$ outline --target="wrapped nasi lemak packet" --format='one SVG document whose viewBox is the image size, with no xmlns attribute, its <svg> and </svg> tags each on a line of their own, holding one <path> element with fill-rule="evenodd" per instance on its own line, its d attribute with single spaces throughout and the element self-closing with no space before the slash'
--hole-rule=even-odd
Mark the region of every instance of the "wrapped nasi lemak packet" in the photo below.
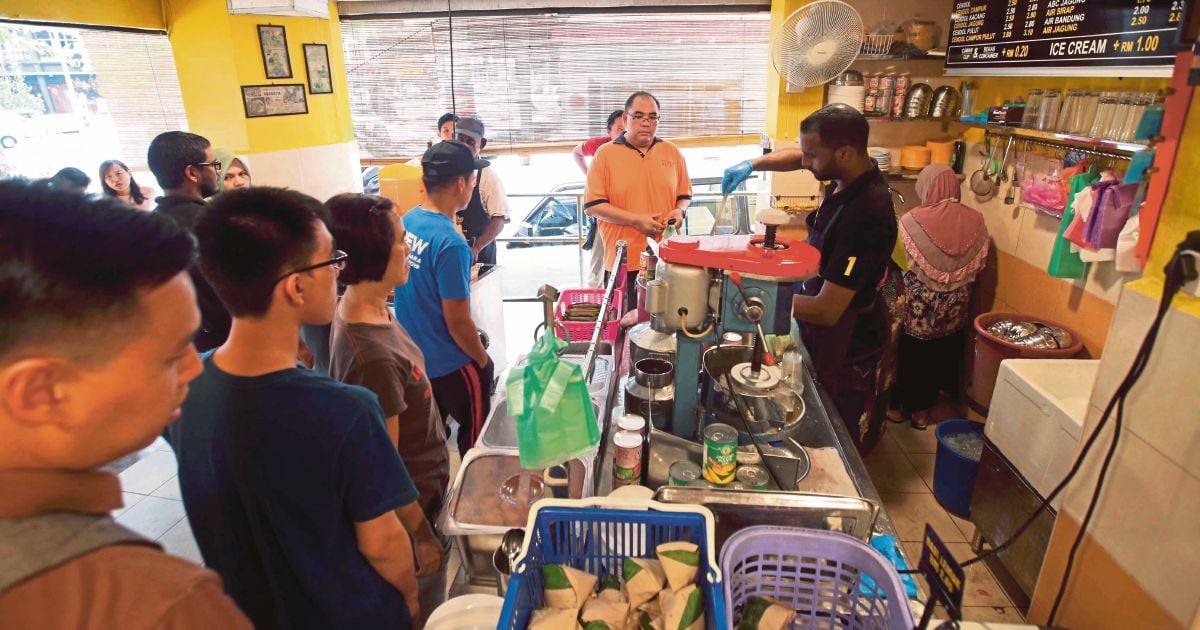
<svg viewBox="0 0 1200 630">
<path fill-rule="evenodd" d="M 665 580 L 661 564 L 657 559 L 634 558 L 625 558 L 623 566 L 626 596 L 631 608 L 638 608 L 645 602 L 655 597 L 663 587 Z"/>
<path fill-rule="evenodd" d="M 629 605 L 623 600 L 603 599 L 598 596 L 587 601 L 584 606 L 581 617 L 585 630 L 623 630 L 629 611 Z"/>
<path fill-rule="evenodd" d="M 758 596 L 749 597 L 743 607 L 737 630 L 783 630 L 791 627 L 796 614 L 794 610 L 770 597 Z"/>
<path fill-rule="evenodd" d="M 600 590 L 597 596 L 598 599 L 623 602 L 627 604 L 620 580 L 615 574 L 607 574 L 600 580 Z"/>
<path fill-rule="evenodd" d="M 577 621 L 578 610 L 568 609 L 543 608 L 534 610 L 528 628 L 530 630 L 576 630 L 580 627 Z"/>
<path fill-rule="evenodd" d="M 576 611 L 587 601 L 594 589 L 597 578 L 589 573 L 563 565 L 544 565 L 542 569 L 544 582 L 544 594 L 546 606 L 550 608 L 569 609 Z"/>
<path fill-rule="evenodd" d="M 705 626 L 703 593 L 694 583 L 674 592 L 666 588 L 660 593 L 659 600 L 663 610 L 664 630 L 702 630 Z"/>
<path fill-rule="evenodd" d="M 698 545 L 685 541 L 660 544 L 656 549 L 657 555 L 661 563 L 666 578 L 672 590 L 677 591 L 690 584 L 694 584 L 699 570 L 700 555 Z"/>
</svg>

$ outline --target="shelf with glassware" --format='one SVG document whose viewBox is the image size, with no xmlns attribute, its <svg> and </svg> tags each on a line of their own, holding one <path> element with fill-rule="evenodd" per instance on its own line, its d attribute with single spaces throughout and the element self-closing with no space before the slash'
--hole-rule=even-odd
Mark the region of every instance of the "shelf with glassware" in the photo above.
<svg viewBox="0 0 1200 630">
<path fill-rule="evenodd" d="M 971 121 L 960 121 L 970 126 L 985 129 L 990 135 L 997 136 L 1011 135 L 1015 138 L 1033 140 L 1059 145 L 1065 148 L 1076 148 L 1103 151 L 1112 151 L 1132 154 L 1148 149 L 1153 143 L 1142 143 L 1122 142 L 1096 138 L 996 124 Z"/>
</svg>

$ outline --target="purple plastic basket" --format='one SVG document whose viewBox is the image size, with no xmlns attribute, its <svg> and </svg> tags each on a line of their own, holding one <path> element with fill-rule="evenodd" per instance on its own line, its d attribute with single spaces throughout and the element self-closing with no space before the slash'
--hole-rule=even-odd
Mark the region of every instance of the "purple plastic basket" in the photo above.
<svg viewBox="0 0 1200 630">
<path fill-rule="evenodd" d="M 915 622 L 899 576 L 894 567 L 877 551 L 853 537 L 832 531 L 766 526 L 756 526 L 741 530 L 726 540 L 721 553 L 721 567 L 723 575 L 729 627 L 733 628 L 748 598 L 758 595 L 771 597 L 798 611 L 792 628 L 912 630 Z M 862 580 L 868 575 L 874 584 Z"/>
</svg>

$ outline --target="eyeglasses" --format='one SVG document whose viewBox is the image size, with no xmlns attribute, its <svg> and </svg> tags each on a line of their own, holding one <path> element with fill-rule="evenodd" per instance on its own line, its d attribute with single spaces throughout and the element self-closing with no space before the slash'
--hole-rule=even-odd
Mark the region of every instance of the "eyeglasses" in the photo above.
<svg viewBox="0 0 1200 630">
<path fill-rule="evenodd" d="M 639 122 L 648 121 L 652 123 L 657 123 L 661 120 L 658 114 L 651 114 L 647 115 L 640 112 L 629 115 L 635 122 Z"/>
<path fill-rule="evenodd" d="M 219 172 L 222 168 L 222 161 L 214 161 L 210 162 L 205 162 L 192 164 L 198 167 L 211 166 L 215 170 Z"/>
<path fill-rule="evenodd" d="M 341 250 L 333 250 L 333 257 L 329 260 L 293 270 L 285 273 L 275 280 L 276 284 L 291 275 L 310 271 L 327 266 L 331 266 L 338 272 L 342 271 L 346 265 L 346 260 L 350 257 L 347 253 Z"/>
</svg>

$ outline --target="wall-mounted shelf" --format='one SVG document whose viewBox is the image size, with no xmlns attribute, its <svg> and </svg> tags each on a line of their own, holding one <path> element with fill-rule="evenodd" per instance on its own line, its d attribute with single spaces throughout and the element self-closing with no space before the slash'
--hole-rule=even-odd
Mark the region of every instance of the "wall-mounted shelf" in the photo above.
<svg viewBox="0 0 1200 630">
<path fill-rule="evenodd" d="M 1114 151 L 1132 154 L 1148 149 L 1150 145 L 1144 144 L 1123 142 L 1050 132 L 1000 125 L 966 122 L 971 126 L 983 128 L 993 135 L 1006 135 L 1060 145 L 1066 148 L 1078 148 L 1105 151 Z"/>
</svg>

